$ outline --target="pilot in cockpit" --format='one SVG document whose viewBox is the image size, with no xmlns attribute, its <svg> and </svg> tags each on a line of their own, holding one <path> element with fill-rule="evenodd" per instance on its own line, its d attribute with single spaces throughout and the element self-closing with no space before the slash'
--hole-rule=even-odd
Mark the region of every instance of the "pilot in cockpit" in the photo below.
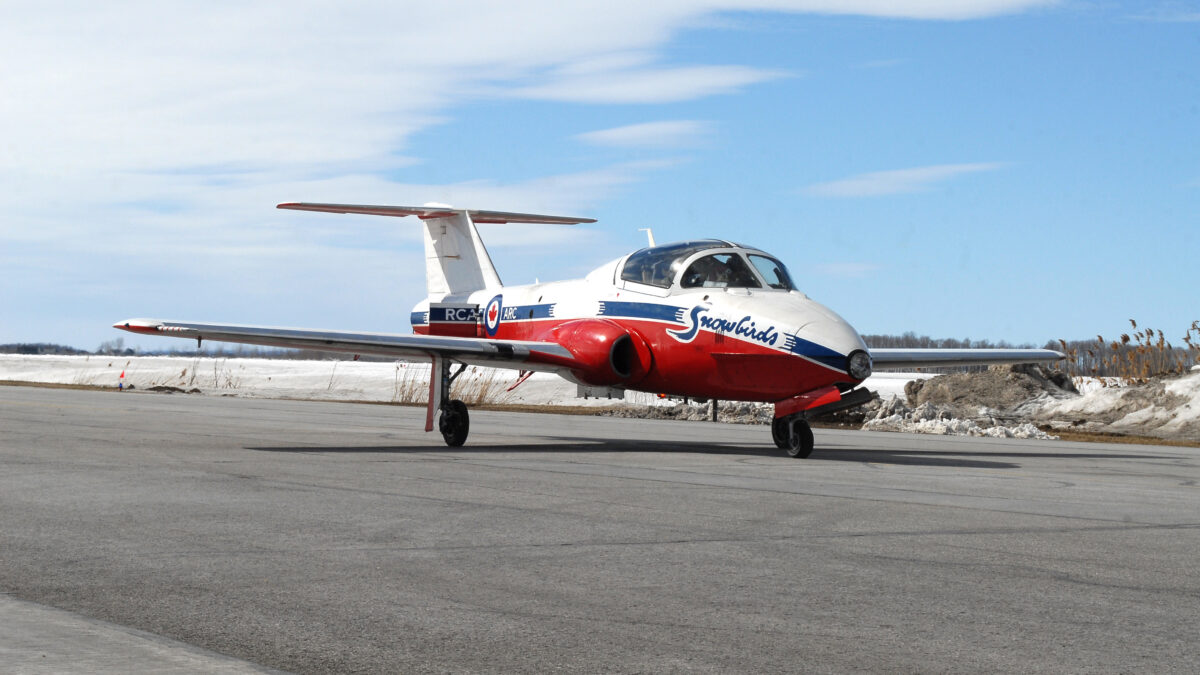
<svg viewBox="0 0 1200 675">
<path fill-rule="evenodd" d="M 739 255 L 726 253 L 709 255 L 695 261 L 687 269 L 681 279 L 681 287 L 686 288 L 708 287 L 723 288 L 758 288 L 759 284 Z"/>
</svg>

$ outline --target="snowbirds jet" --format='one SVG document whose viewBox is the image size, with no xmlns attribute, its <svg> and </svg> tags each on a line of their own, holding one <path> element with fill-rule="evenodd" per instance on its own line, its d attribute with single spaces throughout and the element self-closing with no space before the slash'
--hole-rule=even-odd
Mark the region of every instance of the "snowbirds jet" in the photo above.
<svg viewBox="0 0 1200 675">
<path fill-rule="evenodd" d="M 451 384 L 468 364 L 521 370 L 517 384 L 534 371 L 551 371 L 578 385 L 582 395 L 604 392 L 623 397 L 625 389 L 691 398 L 774 403 L 772 435 L 775 444 L 793 457 L 808 457 L 815 445 L 808 419 L 819 414 L 865 404 L 874 396 L 861 385 L 875 367 L 907 368 L 1049 361 L 1064 358 L 1051 350 L 986 349 L 870 349 L 845 319 L 798 291 L 784 263 L 764 251 L 723 240 L 703 239 L 660 245 L 652 245 L 597 268 L 583 279 L 515 286 L 503 285 L 479 236 L 475 223 L 591 224 L 593 219 L 460 209 L 433 204 L 420 207 L 285 203 L 281 209 L 419 218 L 423 222 L 428 296 L 411 311 L 414 334 L 363 333 L 140 319 L 118 322 L 114 327 L 135 333 L 194 339 L 390 356 L 405 360 L 429 360 L 432 364 L 426 432 L 437 426 L 449 446 L 462 446 L 469 432 L 467 405 L 450 397 Z"/>
</svg>

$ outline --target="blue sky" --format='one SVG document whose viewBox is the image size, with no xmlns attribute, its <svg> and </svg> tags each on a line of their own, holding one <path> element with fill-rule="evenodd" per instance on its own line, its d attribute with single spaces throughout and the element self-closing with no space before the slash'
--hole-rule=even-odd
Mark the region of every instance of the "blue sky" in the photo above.
<svg viewBox="0 0 1200 675">
<path fill-rule="evenodd" d="M 767 0 L 751 3 L 404 3 L 176 4 L 168 3 L 7 3 L 0 11 L 0 122 L 5 130 L 0 159 L 0 342 L 49 341 L 90 348 L 121 335 L 109 325 L 136 316 L 408 333 L 408 310 L 424 295 L 419 228 L 407 220 L 276 211 L 279 201 L 447 204 L 596 217 L 588 227 L 485 226 L 482 233 L 507 284 L 578 276 L 645 243 L 641 227 L 652 227 L 659 242 L 711 235 L 759 246 L 783 258 L 806 293 L 832 307 L 865 333 L 916 333 L 1035 343 L 1125 332 L 1128 317 L 1178 336 L 1200 313 L 1195 280 L 1200 208 L 1200 4 L 1182 2 Z M 126 339 L 153 350 L 168 341 Z"/>
</svg>

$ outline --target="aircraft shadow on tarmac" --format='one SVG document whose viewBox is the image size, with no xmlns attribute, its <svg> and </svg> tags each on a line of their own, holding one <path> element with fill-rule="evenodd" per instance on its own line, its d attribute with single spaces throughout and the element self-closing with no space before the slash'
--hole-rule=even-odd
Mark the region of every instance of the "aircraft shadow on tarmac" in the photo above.
<svg viewBox="0 0 1200 675">
<path fill-rule="evenodd" d="M 1020 468 L 1022 464 L 1005 460 L 1028 459 L 1168 459 L 1164 456 L 1117 454 L 1113 453 L 989 452 L 960 451 L 886 450 L 855 448 L 819 448 L 806 460 L 797 460 L 786 457 L 781 450 L 763 446 L 711 443 L 700 445 L 666 441 L 596 439 L 576 438 L 553 438 L 546 444 L 474 445 L 452 448 L 441 445 L 400 446 L 394 445 L 372 446 L 329 446 L 249 447 L 245 449 L 262 452 L 330 454 L 443 454 L 447 455 L 525 453 L 558 454 L 568 455 L 579 452 L 629 453 L 640 452 L 667 452 L 713 454 L 747 457 L 771 457 L 790 462 L 825 461 L 941 467 L 1012 469 Z"/>
<path fill-rule="evenodd" d="M 755 456 L 784 457 L 783 451 L 766 446 L 733 444 L 707 443 L 700 445 L 669 441 L 623 440 L 570 437 L 544 437 L 548 442 L 540 444 L 501 444 L 497 445 L 473 444 L 451 448 L 441 444 L 419 445 L 343 446 L 246 447 L 248 450 L 268 452 L 299 453 L 351 453 L 418 454 L 444 454 L 448 455 L 522 453 L 567 454 L 579 452 L 628 453 L 641 452 L 681 452 L 705 454 L 724 454 L 742 456 Z"/>
</svg>

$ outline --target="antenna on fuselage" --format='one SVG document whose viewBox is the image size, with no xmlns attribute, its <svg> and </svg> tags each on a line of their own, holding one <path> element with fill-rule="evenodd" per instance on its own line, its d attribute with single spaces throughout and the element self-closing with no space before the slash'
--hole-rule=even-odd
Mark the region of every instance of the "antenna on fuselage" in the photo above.
<svg viewBox="0 0 1200 675">
<path fill-rule="evenodd" d="M 655 239 L 651 228 L 639 228 L 639 231 L 643 231 L 647 233 L 649 247 L 655 247 L 656 245 Z"/>
</svg>

